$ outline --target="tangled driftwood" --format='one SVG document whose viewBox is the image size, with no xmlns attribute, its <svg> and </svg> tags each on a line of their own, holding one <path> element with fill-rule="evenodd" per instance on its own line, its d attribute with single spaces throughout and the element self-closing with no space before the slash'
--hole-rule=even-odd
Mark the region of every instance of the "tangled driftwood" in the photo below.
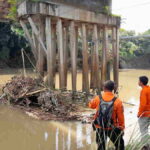
<svg viewBox="0 0 150 150">
<path fill-rule="evenodd" d="M 28 77 L 19 76 L 16 76 L 12 77 L 11 81 L 6 84 L 3 88 L 3 92 L 7 95 L 11 97 L 11 98 L 15 100 L 15 99 L 19 99 L 25 97 L 31 93 L 36 91 L 41 90 L 42 87 L 40 83 L 41 83 L 41 81 L 37 79 L 35 79 Z"/>
<path fill-rule="evenodd" d="M 43 84 L 41 80 L 30 78 L 32 77 L 14 76 L 3 88 L 3 95 L 1 99 L 5 100 L 5 102 L 9 102 L 14 105 L 20 106 L 27 110 L 26 108 L 30 108 L 30 112 L 32 108 L 32 111 L 37 110 L 39 111 L 35 113 L 43 116 L 40 118 L 47 118 L 48 120 L 56 118 L 56 117 L 62 120 L 72 120 L 76 119 L 80 117 L 78 113 L 79 111 L 78 106 L 72 103 L 72 99 L 75 98 L 76 100 L 80 100 L 85 99 L 85 94 L 83 93 L 77 93 L 73 95 L 72 92 L 66 91 L 63 92 L 59 91 L 53 91 L 43 86 Z"/>
</svg>

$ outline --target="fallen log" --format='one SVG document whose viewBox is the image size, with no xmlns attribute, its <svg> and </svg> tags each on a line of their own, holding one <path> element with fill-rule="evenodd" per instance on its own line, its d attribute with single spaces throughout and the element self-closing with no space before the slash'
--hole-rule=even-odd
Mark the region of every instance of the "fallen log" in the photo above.
<svg viewBox="0 0 150 150">
<path fill-rule="evenodd" d="M 40 93 L 41 92 L 43 92 L 49 89 L 45 88 L 43 89 L 37 90 L 26 94 L 26 96 L 29 96 Z"/>
</svg>

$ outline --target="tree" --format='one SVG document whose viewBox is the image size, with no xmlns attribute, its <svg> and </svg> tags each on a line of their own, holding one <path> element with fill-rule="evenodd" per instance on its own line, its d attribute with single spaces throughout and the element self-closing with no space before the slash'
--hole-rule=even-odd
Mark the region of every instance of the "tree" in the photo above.
<svg viewBox="0 0 150 150">
<path fill-rule="evenodd" d="M 131 40 L 121 40 L 120 43 L 120 56 L 124 58 L 130 58 L 135 56 L 135 51 L 139 50 L 138 49 L 138 46 Z M 135 35 L 135 31 L 128 31 L 124 29 L 120 29 L 120 35 L 123 36 L 134 36 Z"/>
</svg>

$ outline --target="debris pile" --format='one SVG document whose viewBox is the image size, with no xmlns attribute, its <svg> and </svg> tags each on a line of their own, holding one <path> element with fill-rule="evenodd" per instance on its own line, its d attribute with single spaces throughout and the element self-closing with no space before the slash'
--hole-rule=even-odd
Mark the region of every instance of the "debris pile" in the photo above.
<svg viewBox="0 0 150 150">
<path fill-rule="evenodd" d="M 6 84 L 3 88 L 3 92 L 13 100 L 11 101 L 15 101 L 21 98 L 27 97 L 32 94 L 32 92 L 40 90 L 42 87 L 41 81 L 39 79 L 35 79 L 28 77 L 19 76 L 16 76 L 12 77 L 11 81 Z"/>
<path fill-rule="evenodd" d="M 60 115 L 66 116 L 64 115 L 69 115 L 69 113 L 74 111 L 76 110 L 76 106 L 70 103 L 66 103 L 68 102 L 66 101 L 59 96 L 63 94 L 59 93 L 61 92 L 48 91 L 40 93 L 39 97 L 38 98 L 38 103 L 45 112 L 50 112 L 57 115 L 58 116 L 62 116 Z"/>
<path fill-rule="evenodd" d="M 81 112 L 77 106 L 77 105 L 72 103 L 73 95 L 72 97 L 72 92 L 66 91 L 62 92 L 58 90 L 57 91 L 53 91 L 45 87 L 41 80 L 37 79 L 34 79 L 30 77 L 16 76 L 14 76 L 3 88 L 3 95 L 0 99 L 0 101 L 3 101 L 8 102 L 13 105 L 18 107 L 39 117 L 39 119 L 48 120 L 52 120 L 50 119 L 57 120 L 81 120 Z M 85 97 L 84 93 L 78 93 L 75 95 L 77 99 L 81 99 L 85 98 Z"/>
</svg>

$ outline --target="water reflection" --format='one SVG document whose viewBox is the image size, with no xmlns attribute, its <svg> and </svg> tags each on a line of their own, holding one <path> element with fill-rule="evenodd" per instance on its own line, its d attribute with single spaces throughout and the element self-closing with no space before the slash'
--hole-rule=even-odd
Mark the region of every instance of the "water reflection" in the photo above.
<svg viewBox="0 0 150 150">
<path fill-rule="evenodd" d="M 69 126 L 68 134 L 67 143 L 67 150 L 70 150 L 71 148 L 71 127 Z"/>
<path fill-rule="evenodd" d="M 63 135 L 63 150 L 65 150 L 65 141 L 64 132 Z"/>
<path fill-rule="evenodd" d="M 91 136 L 91 128 L 86 128 L 86 142 L 87 144 L 91 144 L 92 143 Z"/>
<path fill-rule="evenodd" d="M 46 131 L 44 134 L 45 141 L 47 141 L 48 137 L 48 133 Z"/>
<path fill-rule="evenodd" d="M 77 124 L 77 130 L 75 131 L 77 131 L 76 135 L 77 145 L 77 149 L 78 149 L 83 147 L 82 138 L 83 138 L 82 135 L 82 124 Z"/>
<path fill-rule="evenodd" d="M 91 144 L 92 142 L 95 143 L 94 136 L 95 136 L 92 131 L 91 125 L 84 125 L 78 122 L 68 123 L 52 122 L 53 126 L 55 124 L 56 128 L 57 126 L 56 133 L 56 145 L 55 143 L 56 148 L 54 149 L 59 150 L 91 150 Z M 85 130 L 85 134 L 84 132 Z M 93 142 L 92 140 L 93 138 Z"/>
<path fill-rule="evenodd" d="M 96 148 L 95 137 L 95 132 L 92 131 L 92 128 L 90 124 L 82 124 L 78 122 L 58 122 L 52 121 L 50 122 L 35 120 L 31 118 L 19 111 L 12 108 L 0 106 L 0 145 L 1 149 L 6 150 L 20 150 L 20 146 L 22 150 L 95 150 Z M 137 122 L 137 116 L 136 118 L 138 108 L 137 101 L 134 97 L 130 97 L 132 98 L 128 100 L 137 106 L 125 107 L 126 130 L 125 133 L 125 137 L 126 145 L 130 140 L 130 136 L 134 134 L 135 137 L 139 136 L 139 132 Z"/>
<path fill-rule="evenodd" d="M 78 122 L 50 122 L 34 120 L 26 115 L 19 111 L 8 107 L 4 107 L 0 106 L 0 145 L 1 149 L 6 150 L 39 150 L 91 150 L 91 143 L 94 143 L 93 148 L 95 144 L 95 135 L 92 131 L 91 125 L 85 125 Z"/>
<path fill-rule="evenodd" d="M 59 128 L 57 128 L 56 131 L 56 150 L 58 150 L 59 140 Z"/>
</svg>

